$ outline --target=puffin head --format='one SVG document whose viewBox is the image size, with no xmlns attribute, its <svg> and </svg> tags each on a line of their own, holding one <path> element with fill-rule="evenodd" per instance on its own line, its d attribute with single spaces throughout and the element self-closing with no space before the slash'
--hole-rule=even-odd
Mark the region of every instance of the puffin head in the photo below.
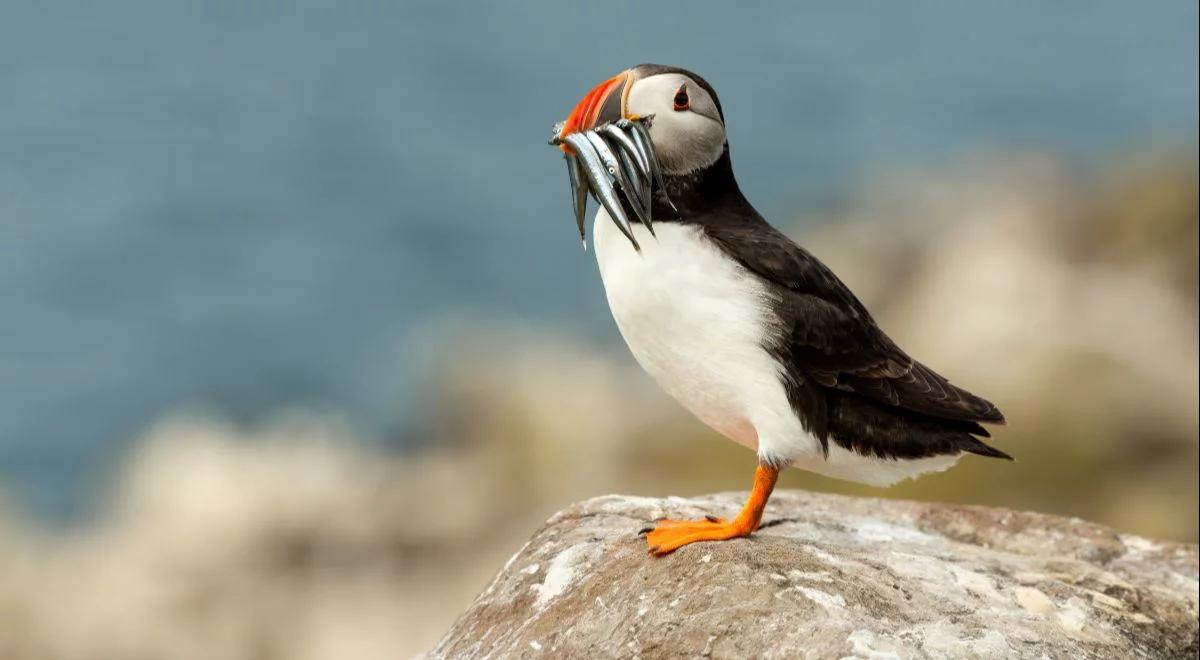
<svg viewBox="0 0 1200 660">
<path fill-rule="evenodd" d="M 719 160 L 726 148 L 726 135 L 723 114 L 715 91 L 703 78 L 682 68 L 652 64 L 641 64 L 620 73 L 596 86 L 578 103 L 563 124 L 559 134 L 563 136 L 624 118 L 634 120 L 651 116 L 648 132 L 663 172 L 668 175 L 682 175 L 706 169 Z"/>
</svg>

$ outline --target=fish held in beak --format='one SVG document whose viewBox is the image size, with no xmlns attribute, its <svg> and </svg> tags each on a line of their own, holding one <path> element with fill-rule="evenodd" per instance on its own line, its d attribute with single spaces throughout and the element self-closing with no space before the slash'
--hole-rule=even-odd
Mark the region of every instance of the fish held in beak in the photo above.
<svg viewBox="0 0 1200 660">
<path fill-rule="evenodd" d="M 634 189 L 626 192 L 632 192 L 638 196 L 638 203 L 630 204 L 653 237 L 655 233 L 652 223 L 652 195 L 651 174 L 647 156 L 640 152 L 630 137 L 614 124 L 609 124 L 601 127 L 600 131 L 616 148 L 615 150 L 620 160 L 626 178 Z"/>
<path fill-rule="evenodd" d="M 587 133 L 573 133 L 565 137 L 565 142 L 575 150 L 577 157 L 581 159 L 592 193 L 608 213 L 621 232 L 629 239 L 634 248 L 640 251 L 640 246 L 633 234 L 630 224 L 615 190 L 615 170 L 610 170 Z"/>
<path fill-rule="evenodd" d="M 633 75 L 627 71 L 605 81 L 590 91 L 576 106 L 566 120 L 555 125 L 550 143 L 560 148 L 565 155 L 572 192 L 572 204 L 581 239 L 586 250 L 585 214 L 587 196 L 595 198 L 636 250 L 641 251 L 631 227 L 628 211 L 653 234 L 652 207 L 656 192 L 674 209 L 665 192 L 659 165 L 646 126 L 653 116 L 634 118 L 626 116 L 624 106 Z"/>
<path fill-rule="evenodd" d="M 585 219 L 587 197 L 590 191 L 589 183 L 578 158 L 565 155 L 571 187 L 573 208 L 583 249 L 587 250 Z"/>
</svg>

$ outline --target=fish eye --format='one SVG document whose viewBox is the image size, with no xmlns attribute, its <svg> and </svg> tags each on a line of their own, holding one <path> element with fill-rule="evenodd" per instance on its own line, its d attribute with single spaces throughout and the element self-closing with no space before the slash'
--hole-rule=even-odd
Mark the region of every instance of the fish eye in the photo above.
<svg viewBox="0 0 1200 660">
<path fill-rule="evenodd" d="M 690 101 L 687 90 L 686 83 L 683 83 L 675 93 L 673 100 L 673 109 L 676 111 L 681 111 L 689 108 Z"/>
</svg>

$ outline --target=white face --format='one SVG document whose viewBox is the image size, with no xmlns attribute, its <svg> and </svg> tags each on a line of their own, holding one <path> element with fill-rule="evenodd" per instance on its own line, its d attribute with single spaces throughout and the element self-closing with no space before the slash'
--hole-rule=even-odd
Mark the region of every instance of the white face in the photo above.
<svg viewBox="0 0 1200 660">
<path fill-rule="evenodd" d="M 702 169 L 714 163 L 722 155 L 726 138 L 723 124 L 715 102 L 703 87 L 687 76 L 679 73 L 663 73 L 636 80 L 630 88 L 626 102 L 626 112 L 637 116 L 654 115 L 649 131 L 657 155 L 663 170 L 670 174 L 682 174 Z"/>
</svg>

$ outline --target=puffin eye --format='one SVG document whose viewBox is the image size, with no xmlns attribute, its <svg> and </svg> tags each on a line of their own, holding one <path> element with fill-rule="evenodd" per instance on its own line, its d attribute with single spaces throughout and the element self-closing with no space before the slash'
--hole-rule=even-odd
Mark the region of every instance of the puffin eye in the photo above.
<svg viewBox="0 0 1200 660">
<path fill-rule="evenodd" d="M 685 83 L 680 86 L 673 98 L 673 109 L 676 111 L 681 111 L 689 108 L 690 101 Z"/>
</svg>

